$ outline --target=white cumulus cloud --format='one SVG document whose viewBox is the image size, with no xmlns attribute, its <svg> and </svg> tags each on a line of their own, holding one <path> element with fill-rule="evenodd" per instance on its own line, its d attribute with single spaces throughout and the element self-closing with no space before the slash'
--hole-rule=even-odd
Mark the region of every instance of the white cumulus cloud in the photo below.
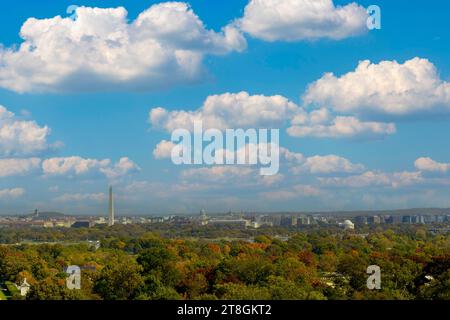
<svg viewBox="0 0 450 320">
<path fill-rule="evenodd" d="M 76 19 L 58 16 L 47 19 L 29 18 L 23 25 L 19 33 L 23 41 L 18 47 L 0 48 L 0 86 L 17 92 L 72 92 L 102 90 L 152 90 L 174 84 L 196 82 L 204 73 L 202 63 L 204 56 L 208 54 L 224 54 L 234 51 L 243 51 L 246 47 L 246 42 L 240 31 L 229 24 L 219 32 L 208 30 L 188 4 L 181 2 L 164 2 L 152 6 L 139 14 L 134 21 L 128 21 L 126 9 L 122 7 L 114 8 L 102 8 L 80 7 L 76 10 Z"/>
<path fill-rule="evenodd" d="M 41 161 L 39 158 L 19 159 L 12 158 L 8 159 L 0 159 L 0 177 L 12 176 L 19 175 L 23 175 L 40 168 Z"/>
<path fill-rule="evenodd" d="M 356 69 L 339 77 L 331 73 L 327 73 L 321 78 L 310 85 L 303 98 L 306 104 L 316 104 L 322 106 L 329 105 L 336 111 L 347 113 L 368 114 L 372 113 L 393 116 L 402 116 L 414 114 L 441 114 L 450 112 L 450 83 L 441 79 L 436 68 L 429 60 L 416 57 L 403 63 L 395 61 L 382 61 L 377 64 L 367 60 L 360 62 Z"/>
<path fill-rule="evenodd" d="M 135 163 L 128 158 L 127 157 L 123 157 L 116 163 L 113 166 L 109 167 L 104 167 L 100 168 L 100 172 L 101 172 L 111 179 L 114 179 L 122 177 L 128 175 L 128 174 L 140 171 L 140 167 Z"/>
<path fill-rule="evenodd" d="M 50 129 L 46 126 L 40 126 L 34 121 L 25 121 L 20 119 L 13 113 L 9 111 L 4 107 L 0 105 L 0 156 L 23 155 L 35 154 L 46 150 L 52 147 L 48 144 L 47 139 L 50 133 Z"/>
<path fill-rule="evenodd" d="M 157 144 L 157 145 L 153 151 L 153 155 L 155 159 L 162 159 L 171 158 L 172 152 L 172 150 L 177 146 L 173 142 L 165 140 L 162 140 L 161 142 Z"/>
<path fill-rule="evenodd" d="M 303 110 L 299 111 L 297 115 L 291 120 L 291 126 L 287 130 L 288 134 L 295 137 L 339 138 L 348 138 L 369 139 L 380 138 L 396 133 L 396 125 L 393 123 L 389 123 L 370 121 L 363 121 L 353 116 L 333 116 L 331 112 L 325 108 L 321 108 L 308 113 Z"/>
<path fill-rule="evenodd" d="M 154 128 L 162 128 L 170 132 L 179 128 L 192 129 L 194 121 L 202 121 L 204 128 L 215 128 L 219 129 L 236 128 L 270 128 L 282 124 L 293 116 L 297 110 L 298 106 L 286 98 L 279 95 L 272 96 L 256 95 L 251 95 L 246 92 L 241 92 L 237 93 L 228 93 L 209 96 L 204 102 L 202 107 L 194 111 L 169 111 L 163 108 L 155 108 L 150 111 L 149 117 L 149 121 Z"/>
<path fill-rule="evenodd" d="M 77 202 L 86 201 L 105 202 L 107 199 L 107 195 L 104 193 L 77 193 L 71 194 L 67 193 L 62 195 L 55 198 L 54 199 L 55 201 L 60 202 Z"/>
<path fill-rule="evenodd" d="M 42 164 L 42 168 L 45 175 L 50 176 L 62 175 L 73 176 L 84 175 L 90 173 L 101 173 L 111 179 L 115 179 L 139 170 L 139 167 L 132 161 L 128 158 L 125 157 L 120 159 L 117 163 L 113 164 L 110 159 L 104 159 L 100 160 L 96 159 L 83 158 L 78 156 L 68 157 L 52 158 L 44 160 Z"/>
<path fill-rule="evenodd" d="M 76 175 L 85 174 L 93 170 L 98 170 L 103 167 L 104 168 L 110 165 L 111 161 L 108 159 L 101 160 L 93 159 L 87 159 L 77 156 L 71 156 L 73 157 L 68 157 L 52 158 L 44 160 L 42 165 L 44 174 L 49 175 L 59 175 L 74 174 Z"/>
<path fill-rule="evenodd" d="M 344 6 L 335 6 L 332 0 L 251 0 L 245 8 L 243 17 L 237 21 L 237 25 L 244 31 L 254 37 L 268 41 L 287 41 L 312 40 L 322 38 L 326 38 L 337 40 L 361 34 L 367 30 L 366 23 L 368 15 L 365 8 L 355 3 L 351 3 Z"/>
<path fill-rule="evenodd" d="M 14 188 L 12 189 L 0 189 L 0 199 L 13 199 L 18 198 L 24 195 L 25 193 L 25 189 L 21 188 Z"/>
<path fill-rule="evenodd" d="M 256 168 L 248 166 L 230 165 L 194 168 L 181 171 L 181 176 L 182 182 L 178 184 L 178 188 L 185 188 L 188 190 L 194 186 L 198 189 L 197 185 L 207 189 L 219 189 L 229 188 L 234 189 L 241 188 L 258 188 L 276 185 L 283 181 L 285 175 L 279 174 L 268 176 L 262 176 Z M 214 183 L 214 185 L 210 185 L 210 183 Z"/>
<path fill-rule="evenodd" d="M 420 172 L 406 172 L 408 171 L 389 173 L 370 171 L 357 175 L 346 177 L 318 178 L 322 184 L 330 186 L 358 188 L 371 187 L 388 187 L 397 188 L 417 184 L 423 182 L 424 180 Z"/>
<path fill-rule="evenodd" d="M 322 156 L 318 155 L 307 157 L 300 153 L 291 151 L 286 148 L 281 148 L 280 153 L 287 162 L 290 172 L 295 174 L 308 173 L 315 175 L 328 174 L 357 173 L 362 172 L 365 168 L 363 164 L 353 163 L 349 160 L 343 157 L 331 154 Z"/>
<path fill-rule="evenodd" d="M 428 172 L 436 172 L 445 173 L 449 171 L 450 171 L 450 163 L 441 163 L 434 160 L 428 157 L 420 157 L 422 158 L 418 158 L 415 162 L 415 166 L 417 170 Z"/>
<path fill-rule="evenodd" d="M 292 173 L 299 173 L 304 171 L 308 171 L 312 174 L 319 174 L 342 173 L 357 173 L 363 171 L 365 167 L 361 164 L 355 164 L 345 158 L 335 155 L 329 155 L 325 156 L 314 156 L 306 158 L 304 163 L 302 165 L 292 168 Z"/>
</svg>

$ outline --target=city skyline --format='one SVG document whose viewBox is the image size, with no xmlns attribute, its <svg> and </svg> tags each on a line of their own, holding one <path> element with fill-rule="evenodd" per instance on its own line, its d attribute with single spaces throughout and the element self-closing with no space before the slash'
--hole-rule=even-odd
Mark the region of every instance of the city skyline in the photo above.
<svg viewBox="0 0 450 320">
<path fill-rule="evenodd" d="M 114 188 L 115 211 L 121 215 L 194 213 L 205 207 L 208 212 L 268 212 L 301 211 L 307 212 L 450 207 L 450 117 L 450 40 L 445 20 L 450 4 L 434 1 L 412 6 L 408 1 L 340 1 L 320 0 L 321 6 L 312 14 L 302 0 L 207 2 L 199 0 L 185 2 L 92 0 L 80 2 L 70 11 L 71 1 L 42 1 L 20 0 L 21 7 L 5 4 L 0 14 L 3 24 L 0 40 L 0 215 L 29 213 L 36 208 L 76 215 L 104 215 L 108 214 L 109 184 Z M 259 166 L 229 166 L 175 165 L 170 160 L 171 132 L 180 127 L 189 128 L 199 118 L 207 128 L 280 129 L 280 170 L 277 175 L 264 177 L 259 174 Z M 377 4 L 381 10 L 381 30 L 368 30 L 366 7 Z M 279 19 L 271 14 L 275 9 L 290 13 L 290 19 Z"/>
</svg>

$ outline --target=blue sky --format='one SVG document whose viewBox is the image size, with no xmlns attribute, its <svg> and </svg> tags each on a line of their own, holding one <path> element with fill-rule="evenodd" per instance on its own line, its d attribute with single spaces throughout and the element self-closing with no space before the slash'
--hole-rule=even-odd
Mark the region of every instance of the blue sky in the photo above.
<svg viewBox="0 0 450 320">
<path fill-rule="evenodd" d="M 288 22 L 269 15 L 260 21 L 259 7 L 246 1 L 189 1 L 190 9 L 180 9 L 183 16 L 202 22 L 202 38 L 188 37 L 192 23 L 180 26 L 164 19 L 161 25 L 152 25 L 165 11 L 154 10 L 141 29 L 142 35 L 129 49 L 133 52 L 107 62 L 99 43 L 117 36 L 113 34 L 125 25 L 112 19 L 101 25 L 89 10 L 86 15 L 89 26 L 94 39 L 66 42 L 69 32 L 80 32 L 77 28 L 67 31 L 57 16 L 68 19 L 67 8 L 73 4 L 89 8 L 126 8 L 128 23 L 132 23 L 143 11 L 165 3 L 154 1 L 45 1 L 18 0 L 13 4 L 4 4 L 0 14 L 0 104 L 9 115 L 7 120 L 2 120 L 0 110 L 0 131 L 23 125 L 25 129 L 16 135 L 47 127 L 46 136 L 23 142 L 23 137 L 0 136 L 5 142 L 0 146 L 0 214 L 31 212 L 35 208 L 78 214 L 103 214 L 108 206 L 105 199 L 108 183 L 116 186 L 118 211 L 123 214 L 151 214 L 197 212 L 203 207 L 210 211 L 246 210 L 250 211 L 372 209 L 450 206 L 450 150 L 449 146 L 450 84 L 450 36 L 446 23 L 450 5 L 443 1 L 356 1 L 358 10 L 341 13 L 360 23 L 352 26 L 335 20 L 332 12 L 315 11 L 316 18 L 304 17 L 305 7 L 295 7 L 295 0 L 278 0 L 280 14 L 291 14 Z M 280 146 L 303 157 L 296 163 L 282 155 L 280 175 L 268 183 L 248 168 L 206 168 L 174 165 L 165 156 L 155 157 L 154 150 L 161 141 L 170 139 L 170 121 L 177 120 L 173 110 L 198 111 L 209 96 L 244 92 L 250 97 L 260 95 L 267 97 L 278 95 L 297 106 L 294 115 L 284 110 L 273 126 L 281 128 Z M 363 9 L 373 4 L 381 7 L 382 29 L 369 31 L 361 25 Z M 192 66 L 193 74 L 188 73 L 183 66 L 173 66 L 172 53 L 179 49 L 188 50 L 202 61 Z M 319 123 L 306 122 L 295 115 L 320 110 L 327 110 L 329 119 Z M 28 18 L 35 18 L 25 31 L 34 52 L 21 54 L 18 47 L 25 42 L 18 34 Z M 156 51 L 148 49 L 150 39 L 165 46 L 168 64 L 158 64 Z M 150 123 L 149 112 L 156 107 L 164 108 L 170 117 L 162 123 Z M 373 66 L 358 75 L 370 83 L 364 84 L 349 76 L 363 60 L 369 60 Z M 336 117 L 347 117 L 343 122 L 344 129 L 329 128 Z M 272 108 L 270 101 L 262 106 L 252 105 L 244 98 L 242 108 Z M 230 25 L 236 37 L 229 41 L 221 29 Z M 349 5 L 350 1 L 334 1 L 334 11 Z M 60 25 L 62 29 L 48 28 L 42 18 Z M 259 127 L 258 117 L 247 121 L 249 127 Z M 92 56 L 107 67 L 99 72 Z M 230 123 L 239 118 L 237 114 L 223 120 Z M 322 78 L 327 71 L 333 73 L 333 80 Z M 387 130 L 386 124 L 395 125 L 395 132 Z M 350 128 L 349 117 L 359 122 Z M 91 63 L 84 67 L 83 53 Z M 297 134 L 288 133 L 291 127 L 297 127 Z M 324 79 L 312 90 L 309 85 Z M 44 63 L 40 66 L 35 59 L 36 54 Z M 173 25 L 176 31 L 169 33 L 166 29 Z M 137 78 L 127 77 L 131 73 L 139 74 Z M 123 37 L 116 41 L 124 47 Z M 322 15 L 329 20 L 315 20 Z M 88 167 L 77 171 L 76 165 Z M 254 27 L 266 23 L 262 29 Z"/>
</svg>

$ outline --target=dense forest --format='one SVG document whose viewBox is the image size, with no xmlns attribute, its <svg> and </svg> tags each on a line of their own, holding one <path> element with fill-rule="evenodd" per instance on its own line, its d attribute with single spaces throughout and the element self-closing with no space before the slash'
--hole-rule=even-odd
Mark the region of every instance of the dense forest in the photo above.
<svg viewBox="0 0 450 320">
<path fill-rule="evenodd" d="M 139 299 L 143 300 L 152 299 L 450 299 L 450 235 L 437 235 L 430 232 L 424 227 L 367 230 L 367 234 L 357 234 L 337 229 L 313 228 L 305 231 L 285 230 L 289 237 L 283 239 L 276 237 L 274 229 L 255 231 L 214 228 L 198 228 L 184 227 L 170 232 L 164 228 L 153 232 L 142 226 L 117 226 L 112 229 L 102 228 L 71 230 L 33 230 L 34 240 L 28 229 L 1 230 L 0 261 L 0 286 L 9 291 L 10 299 Z M 71 290 L 67 289 L 65 268 L 70 265 L 78 265 L 82 270 L 81 290 Z M 365 271 L 369 265 L 378 265 L 381 269 L 381 290 L 369 290 L 366 285 L 368 275 Z M 21 297 L 17 290 L 10 289 L 12 283 L 20 284 L 25 278 L 31 287 L 26 297 Z M 24 240 L 67 241 L 59 243 L 16 243 Z M 99 249 L 80 240 L 94 240 L 98 238 L 102 240 Z M 237 239 L 219 239 L 225 236 Z"/>
</svg>

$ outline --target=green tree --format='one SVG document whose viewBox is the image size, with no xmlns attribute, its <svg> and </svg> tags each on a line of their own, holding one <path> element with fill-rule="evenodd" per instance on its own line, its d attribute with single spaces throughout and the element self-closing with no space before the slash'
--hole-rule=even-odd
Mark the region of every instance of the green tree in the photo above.
<svg viewBox="0 0 450 320">
<path fill-rule="evenodd" d="M 126 300 L 135 298 L 140 288 L 144 283 L 143 279 L 141 275 L 142 269 L 137 263 L 127 256 L 122 256 L 107 264 L 101 271 L 94 283 L 94 292 L 100 295 L 104 300 Z"/>
</svg>

